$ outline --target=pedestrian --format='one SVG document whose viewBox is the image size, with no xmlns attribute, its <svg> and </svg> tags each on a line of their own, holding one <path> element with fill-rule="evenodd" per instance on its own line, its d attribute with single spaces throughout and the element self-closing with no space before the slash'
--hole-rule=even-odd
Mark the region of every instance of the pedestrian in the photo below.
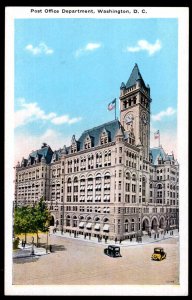
<svg viewBox="0 0 192 300">
<path fill-rule="evenodd" d="M 132 242 L 132 237 L 130 237 L 130 242 Z"/>
<path fill-rule="evenodd" d="M 22 246 L 23 248 L 24 241 L 22 238 Z"/>
<path fill-rule="evenodd" d="M 156 233 L 154 236 L 154 239 L 156 239 Z"/>
<path fill-rule="evenodd" d="M 119 243 L 121 244 L 122 241 L 120 237 Z"/>
<path fill-rule="evenodd" d="M 26 241 L 23 241 L 23 248 L 25 248 Z"/>
<path fill-rule="evenodd" d="M 115 243 L 117 243 L 117 237 L 115 237 Z"/>
<path fill-rule="evenodd" d="M 50 252 L 52 252 L 52 245 L 50 245 Z"/>
</svg>

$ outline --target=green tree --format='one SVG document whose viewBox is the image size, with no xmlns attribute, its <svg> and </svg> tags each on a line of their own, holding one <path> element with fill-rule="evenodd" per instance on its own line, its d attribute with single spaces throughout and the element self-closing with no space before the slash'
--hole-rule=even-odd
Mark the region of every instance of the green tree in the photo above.
<svg viewBox="0 0 192 300">
<path fill-rule="evenodd" d="M 31 216 L 31 208 L 27 206 L 23 206 L 21 207 L 16 207 L 14 213 L 14 233 L 16 234 L 20 234 L 24 233 L 25 235 L 25 243 L 27 240 L 27 233 L 31 232 L 31 226 L 30 222 Z"/>
<path fill-rule="evenodd" d="M 37 235 L 37 247 L 39 243 L 39 238 L 38 233 L 39 231 L 44 232 L 48 232 L 49 228 L 49 224 L 51 217 L 49 210 L 47 209 L 45 201 L 43 197 L 41 197 L 40 201 L 33 207 L 32 208 L 32 215 L 31 222 L 32 232 L 36 233 Z"/>
<path fill-rule="evenodd" d="M 51 217 L 49 210 L 47 209 L 45 201 L 43 197 L 42 196 L 40 200 L 38 203 L 31 207 L 32 206 L 24 206 L 15 208 L 14 215 L 14 232 L 15 234 L 19 234 L 24 233 L 25 235 L 25 242 L 26 240 L 27 233 L 36 233 L 37 235 L 37 245 L 38 247 L 39 240 L 38 233 L 39 231 L 44 232 L 48 232 L 49 228 L 49 224 Z"/>
</svg>

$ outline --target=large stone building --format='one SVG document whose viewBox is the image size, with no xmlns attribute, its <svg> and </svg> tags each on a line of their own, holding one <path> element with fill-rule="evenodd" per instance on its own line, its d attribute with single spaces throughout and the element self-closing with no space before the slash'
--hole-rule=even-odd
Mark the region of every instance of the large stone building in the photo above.
<svg viewBox="0 0 192 300">
<path fill-rule="evenodd" d="M 120 89 L 120 120 L 114 120 L 83 132 L 78 140 L 73 134 L 70 146 L 53 151 L 45 142 L 40 149 L 29 154 L 27 159 L 23 158 L 16 166 L 15 191 L 15 205 L 31 205 L 39 200 L 43 195 L 52 216 L 51 225 L 61 228 L 66 232 L 71 232 L 88 236 L 106 236 L 110 239 L 117 238 L 126 239 L 165 230 L 179 228 L 179 166 L 173 155 L 167 155 L 161 146 L 150 149 L 150 108 L 151 104 L 150 89 L 145 83 L 136 63 L 126 84 L 122 83 Z"/>
</svg>

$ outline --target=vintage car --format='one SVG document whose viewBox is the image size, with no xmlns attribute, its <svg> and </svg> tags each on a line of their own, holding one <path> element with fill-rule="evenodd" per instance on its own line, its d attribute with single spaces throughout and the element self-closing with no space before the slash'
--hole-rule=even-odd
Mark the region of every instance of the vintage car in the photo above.
<svg viewBox="0 0 192 300">
<path fill-rule="evenodd" d="M 119 246 L 113 245 L 109 245 L 108 247 L 104 249 L 104 254 L 105 254 L 112 257 L 121 257 L 120 248 Z"/>
<path fill-rule="evenodd" d="M 154 252 L 151 257 L 152 260 L 160 261 L 166 258 L 166 254 L 163 248 L 161 247 L 156 247 L 155 249 L 154 247 Z"/>
</svg>

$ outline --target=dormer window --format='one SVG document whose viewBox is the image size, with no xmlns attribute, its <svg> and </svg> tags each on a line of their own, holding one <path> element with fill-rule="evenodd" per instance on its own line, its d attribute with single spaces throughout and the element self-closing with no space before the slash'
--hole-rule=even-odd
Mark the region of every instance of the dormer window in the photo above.
<svg viewBox="0 0 192 300">
<path fill-rule="evenodd" d="M 84 143 L 84 149 L 90 149 L 92 145 L 91 143 L 91 139 L 90 136 L 87 136 Z"/>
<path fill-rule="evenodd" d="M 77 145 L 75 143 L 71 145 L 71 153 L 76 153 L 77 151 Z"/>
<path fill-rule="evenodd" d="M 71 147 L 71 153 L 76 153 L 77 151 L 77 142 L 75 138 L 75 135 L 72 136 Z"/>
<path fill-rule="evenodd" d="M 101 145 L 106 144 L 110 141 L 109 140 L 108 132 L 104 129 L 101 135 L 100 140 Z"/>
</svg>

